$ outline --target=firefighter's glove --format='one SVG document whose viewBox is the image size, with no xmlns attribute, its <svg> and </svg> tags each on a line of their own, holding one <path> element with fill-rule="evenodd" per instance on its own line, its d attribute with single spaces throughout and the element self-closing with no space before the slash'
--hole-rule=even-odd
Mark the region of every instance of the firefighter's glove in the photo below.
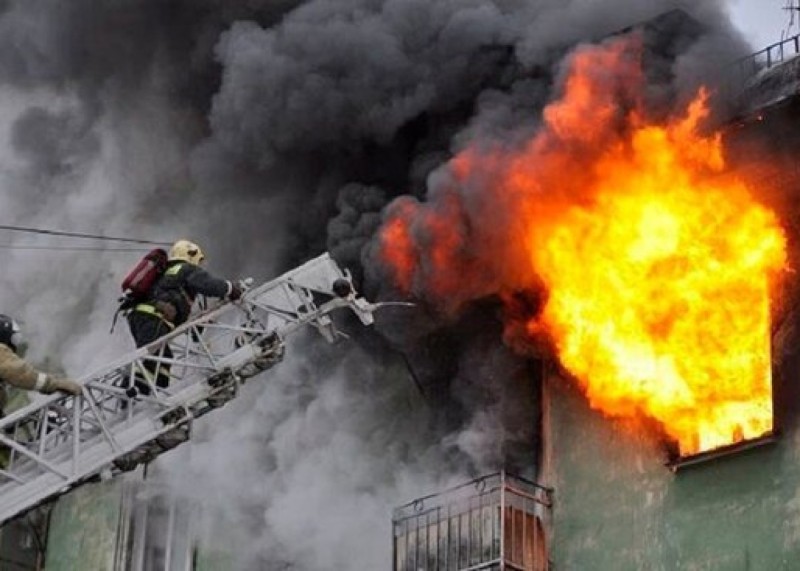
<svg viewBox="0 0 800 571">
<path fill-rule="evenodd" d="M 235 283 L 229 281 L 229 292 L 227 298 L 231 301 L 235 301 L 241 298 L 243 291 L 242 287 Z"/>
<path fill-rule="evenodd" d="M 45 394 L 51 394 L 54 392 L 58 391 L 76 396 L 81 394 L 82 390 L 82 386 L 76 382 L 63 378 L 48 376 L 43 388 L 39 391 Z"/>
</svg>

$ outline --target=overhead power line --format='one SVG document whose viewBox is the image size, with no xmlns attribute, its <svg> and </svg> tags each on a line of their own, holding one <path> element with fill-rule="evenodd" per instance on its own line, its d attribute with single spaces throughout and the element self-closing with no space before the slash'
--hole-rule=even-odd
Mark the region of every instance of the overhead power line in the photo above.
<svg viewBox="0 0 800 571">
<path fill-rule="evenodd" d="M 46 235 L 62 236 L 86 239 L 143 244 L 149 245 L 168 246 L 172 243 L 131 238 L 107 236 L 101 235 L 84 233 L 55 230 L 27 227 L 8 225 L 0 225 L 0 230 L 5 230 Z"/>
<path fill-rule="evenodd" d="M 0 249 L 17 250 L 29 250 L 52 251 L 76 251 L 99 252 L 147 252 L 148 248 L 125 247 L 115 248 L 111 248 L 95 246 L 57 246 L 35 245 L 0 244 Z"/>
</svg>

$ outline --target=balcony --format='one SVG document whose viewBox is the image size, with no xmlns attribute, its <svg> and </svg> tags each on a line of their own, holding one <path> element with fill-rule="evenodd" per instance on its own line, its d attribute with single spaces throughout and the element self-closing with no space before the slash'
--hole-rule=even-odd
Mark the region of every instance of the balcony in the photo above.
<svg viewBox="0 0 800 571">
<path fill-rule="evenodd" d="M 490 570 L 545 571 L 549 569 L 545 524 L 551 503 L 551 491 L 535 483 L 501 472 L 479 478 L 440 493 L 420 498 L 393 510 L 393 571 L 467 571 Z"/>
<path fill-rule="evenodd" d="M 746 115 L 767 107 L 783 103 L 797 96 L 800 92 L 800 34 L 780 41 L 735 62 L 731 67 L 728 80 L 730 93 L 733 97 L 735 106 L 739 108 L 739 112 Z"/>
</svg>

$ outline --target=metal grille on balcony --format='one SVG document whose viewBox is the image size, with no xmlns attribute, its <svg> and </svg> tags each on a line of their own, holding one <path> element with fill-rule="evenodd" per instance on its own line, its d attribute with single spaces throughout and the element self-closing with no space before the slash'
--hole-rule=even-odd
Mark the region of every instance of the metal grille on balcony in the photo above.
<svg viewBox="0 0 800 571">
<path fill-rule="evenodd" d="M 547 546 L 543 522 L 551 504 L 550 491 L 535 483 L 501 472 L 479 478 L 447 491 L 418 499 L 396 509 L 393 517 L 394 571 L 466 571 L 489 570 L 545 571 L 548 567 Z"/>
</svg>

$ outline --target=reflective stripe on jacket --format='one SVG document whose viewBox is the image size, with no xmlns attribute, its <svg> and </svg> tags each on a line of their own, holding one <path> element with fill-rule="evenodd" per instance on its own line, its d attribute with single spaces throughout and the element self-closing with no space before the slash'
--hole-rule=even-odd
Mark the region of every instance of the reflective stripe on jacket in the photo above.
<svg viewBox="0 0 800 571">
<path fill-rule="evenodd" d="M 175 326 L 155 305 L 147 303 L 141 303 L 134 306 L 133 310 L 136 311 L 152 315 L 162 320 L 169 328 L 174 329 Z"/>
</svg>

